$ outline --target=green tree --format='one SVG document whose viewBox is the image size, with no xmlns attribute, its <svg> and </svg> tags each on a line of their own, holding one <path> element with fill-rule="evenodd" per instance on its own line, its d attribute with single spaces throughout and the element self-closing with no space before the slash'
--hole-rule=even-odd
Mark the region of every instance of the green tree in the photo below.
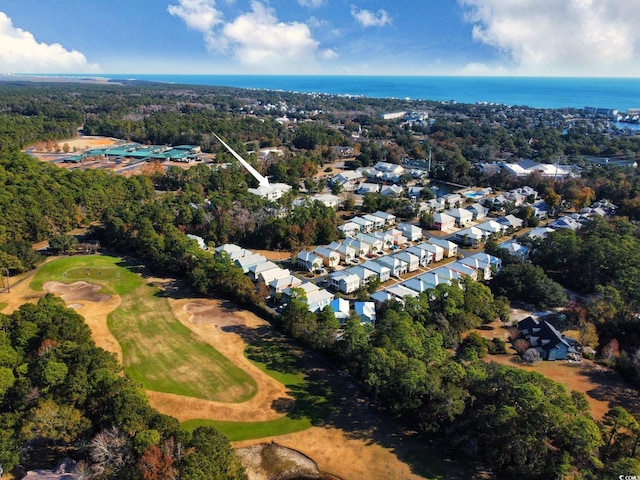
<svg viewBox="0 0 640 480">
<path fill-rule="evenodd" d="M 191 440 L 187 446 L 194 450 L 187 455 L 183 463 L 181 478 L 185 480 L 247 480 L 245 471 L 227 439 L 212 427 L 200 427 L 194 430 Z"/>
</svg>

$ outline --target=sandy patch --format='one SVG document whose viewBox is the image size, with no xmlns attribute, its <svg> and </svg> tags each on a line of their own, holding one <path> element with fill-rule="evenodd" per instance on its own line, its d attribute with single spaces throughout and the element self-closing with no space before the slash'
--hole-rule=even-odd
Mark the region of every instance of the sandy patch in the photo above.
<svg viewBox="0 0 640 480">
<path fill-rule="evenodd" d="M 251 250 L 258 254 L 265 256 L 269 260 L 275 262 L 280 261 L 291 260 L 292 256 L 291 252 L 287 252 L 267 250 Z"/>
<path fill-rule="evenodd" d="M 81 303 L 70 303 L 72 304 L 68 304 L 67 307 L 74 310 L 78 310 L 82 308 L 85 305 Z"/>
<path fill-rule="evenodd" d="M 105 302 L 111 299 L 111 295 L 96 293 L 103 288 L 99 285 L 93 284 L 83 281 L 75 282 L 70 284 L 54 281 L 44 283 L 43 288 L 46 292 L 55 294 L 61 297 L 67 302 L 85 301 L 94 302 Z"/>
<path fill-rule="evenodd" d="M 229 326 L 236 326 L 243 325 L 245 321 L 243 317 L 227 309 L 221 309 L 219 305 L 210 305 L 198 302 L 184 304 L 183 309 L 190 314 L 189 321 L 194 324 L 199 325 L 208 324 L 212 324 L 219 328 Z"/>
<path fill-rule="evenodd" d="M 274 441 L 283 446 L 299 451 L 314 461 L 320 470 L 336 477 L 347 479 L 374 479 L 415 480 L 425 478 L 411 472 L 410 466 L 401 462 L 393 452 L 393 449 L 383 447 L 370 437 L 364 438 L 351 438 L 341 429 L 313 427 L 304 431 L 268 439 L 262 439 L 258 442 Z M 235 448 L 247 447 L 258 440 L 233 443 Z"/>
<path fill-rule="evenodd" d="M 314 461 L 297 451 L 274 443 L 262 443 L 238 449 L 236 451 L 245 469 L 250 480 L 266 480 L 292 478 L 321 478 L 319 469 Z"/>
</svg>

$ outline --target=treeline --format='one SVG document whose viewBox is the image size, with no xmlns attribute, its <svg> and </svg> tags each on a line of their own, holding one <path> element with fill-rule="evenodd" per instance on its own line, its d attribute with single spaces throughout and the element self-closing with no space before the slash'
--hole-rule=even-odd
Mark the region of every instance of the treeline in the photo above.
<svg viewBox="0 0 640 480">
<path fill-rule="evenodd" d="M 0 465 L 5 472 L 25 473 L 16 469 L 48 466 L 49 460 L 70 456 L 78 462 L 75 473 L 84 478 L 107 479 L 202 479 L 206 478 L 245 479 L 245 473 L 229 442 L 213 428 L 199 428 L 191 434 L 181 429 L 176 419 L 159 413 L 150 406 L 143 390 L 125 375 L 115 356 L 97 347 L 91 338 L 91 332 L 81 316 L 65 306 L 64 301 L 48 294 L 35 304 L 27 304 L 9 315 L 0 314 Z"/>
<path fill-rule="evenodd" d="M 386 303 L 378 313 L 375 328 L 363 324 L 355 314 L 345 322 L 338 339 L 335 334 L 338 324 L 332 311 L 327 308 L 317 313 L 310 313 L 300 298 L 305 294 L 298 292 L 283 311 L 280 320 L 284 329 L 292 336 L 323 352 L 361 381 L 370 392 L 375 402 L 427 437 L 436 438 L 443 445 L 487 465 L 500 478 L 546 479 L 551 478 L 602 479 L 625 472 L 640 473 L 640 458 L 637 447 L 640 437 L 639 419 L 618 406 L 609 411 L 602 422 L 593 421 L 585 394 L 567 391 L 565 387 L 539 374 L 478 360 L 490 351 L 504 351 L 501 341 L 489 341 L 465 332 L 497 317 L 508 315 L 504 301 L 495 299 L 488 288 L 480 283 L 466 280 L 462 289 L 457 286 L 439 285 L 415 298 L 406 298 L 404 307 L 396 302 Z"/>
</svg>

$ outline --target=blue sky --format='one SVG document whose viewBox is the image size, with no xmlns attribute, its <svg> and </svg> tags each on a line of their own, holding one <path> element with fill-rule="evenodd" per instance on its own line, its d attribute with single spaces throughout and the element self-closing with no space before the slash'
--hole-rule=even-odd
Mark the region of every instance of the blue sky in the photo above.
<svg viewBox="0 0 640 480">
<path fill-rule="evenodd" d="M 0 0 L 0 73 L 134 73 L 239 74 L 489 75 L 640 76 L 640 0 L 399 0 L 391 1 L 365 0 L 59 0 L 55 2 L 39 0 Z"/>
</svg>

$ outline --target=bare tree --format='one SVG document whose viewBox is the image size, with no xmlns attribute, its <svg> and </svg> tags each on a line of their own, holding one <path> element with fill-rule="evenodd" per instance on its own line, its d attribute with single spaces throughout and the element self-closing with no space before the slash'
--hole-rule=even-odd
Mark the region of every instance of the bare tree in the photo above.
<svg viewBox="0 0 640 480">
<path fill-rule="evenodd" d="M 534 348 L 528 348 L 524 353 L 522 357 L 526 362 L 531 363 L 535 363 L 541 361 L 541 357 L 539 352 Z"/>
<path fill-rule="evenodd" d="M 91 459 L 94 463 L 95 470 L 100 474 L 110 475 L 117 472 L 121 469 L 129 462 L 131 455 L 131 447 L 129 439 L 126 434 L 122 433 L 117 427 L 114 426 L 109 429 L 103 430 L 97 434 L 90 443 L 89 448 L 89 454 Z"/>
</svg>

